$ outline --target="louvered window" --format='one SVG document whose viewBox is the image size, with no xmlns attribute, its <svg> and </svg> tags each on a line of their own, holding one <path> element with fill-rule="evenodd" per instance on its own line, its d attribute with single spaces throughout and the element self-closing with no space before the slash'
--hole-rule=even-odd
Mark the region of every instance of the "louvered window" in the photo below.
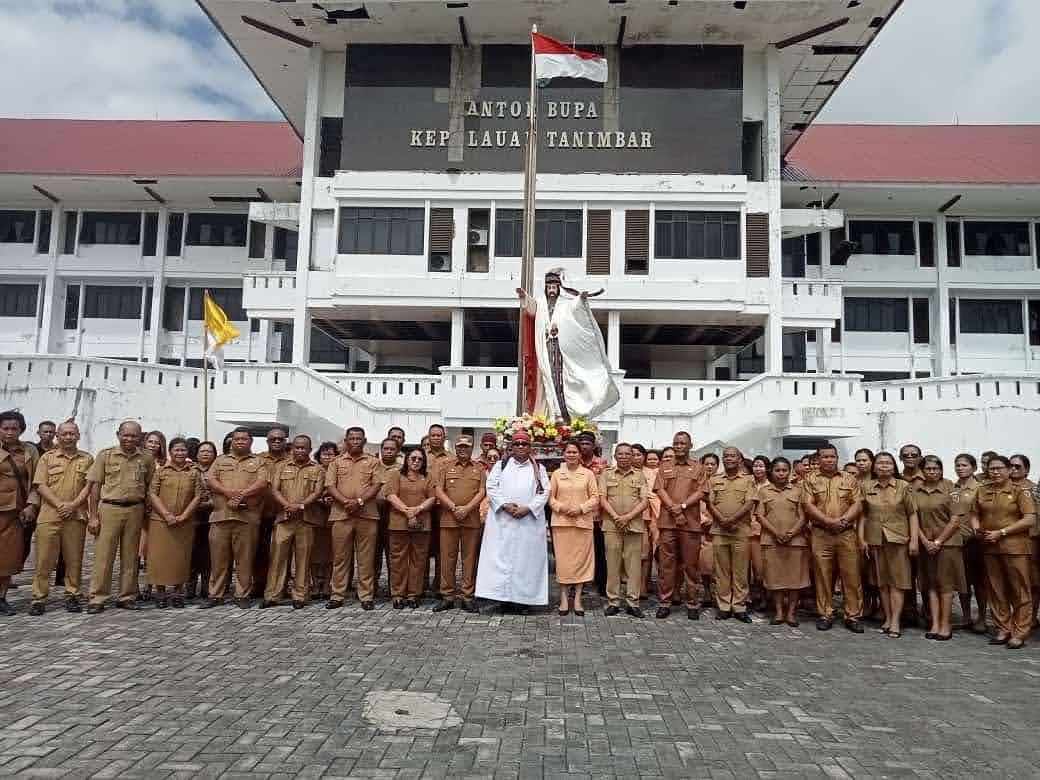
<svg viewBox="0 0 1040 780">
<path fill-rule="evenodd" d="M 649 210 L 626 210 L 625 215 L 625 274 L 646 274 L 649 270 Z"/>
<path fill-rule="evenodd" d="M 769 276 L 769 215 L 765 213 L 748 213 L 746 217 L 746 273 L 749 278 Z"/>
<path fill-rule="evenodd" d="M 435 272 L 449 272 L 451 268 L 452 241 L 454 233 L 453 208 L 431 208 L 429 228 L 429 270 Z"/>
<path fill-rule="evenodd" d="M 587 236 L 586 245 L 587 249 L 586 266 L 586 274 L 591 275 L 608 275 L 610 270 L 610 232 L 611 212 L 607 210 L 589 210 L 587 214 Z"/>
</svg>

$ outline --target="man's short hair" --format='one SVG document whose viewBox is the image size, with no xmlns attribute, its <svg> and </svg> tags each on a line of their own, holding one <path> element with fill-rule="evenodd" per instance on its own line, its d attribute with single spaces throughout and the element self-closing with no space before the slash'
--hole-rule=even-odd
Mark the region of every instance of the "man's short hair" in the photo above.
<svg viewBox="0 0 1040 780">
<path fill-rule="evenodd" d="M 26 424 L 25 419 L 21 412 L 14 410 L 9 410 L 0 412 L 0 425 L 9 420 L 13 420 L 18 423 L 22 432 L 26 431 Z"/>
</svg>

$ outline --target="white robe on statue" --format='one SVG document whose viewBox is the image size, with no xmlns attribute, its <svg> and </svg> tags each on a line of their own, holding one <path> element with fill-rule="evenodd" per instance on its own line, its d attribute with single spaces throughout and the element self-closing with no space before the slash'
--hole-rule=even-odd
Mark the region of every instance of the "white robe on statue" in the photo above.
<svg viewBox="0 0 1040 780">
<path fill-rule="evenodd" d="M 483 534 L 476 580 L 476 596 L 492 600 L 529 605 L 548 605 L 548 563 L 545 508 L 549 494 L 549 480 L 544 467 L 530 459 L 524 465 L 511 458 L 503 471 L 501 461 L 494 466 L 487 479 L 487 492 L 490 506 Z M 520 518 L 514 518 L 501 508 L 510 502 L 529 507 L 529 513 Z M 540 493 L 536 491 L 535 470 L 537 468 L 542 488 Z"/>
</svg>

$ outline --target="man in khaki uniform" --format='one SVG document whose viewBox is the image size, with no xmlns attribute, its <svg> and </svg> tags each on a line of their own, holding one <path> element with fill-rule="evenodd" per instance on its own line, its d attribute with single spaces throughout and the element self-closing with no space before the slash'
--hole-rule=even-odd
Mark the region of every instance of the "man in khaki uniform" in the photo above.
<svg viewBox="0 0 1040 780">
<path fill-rule="evenodd" d="M 662 465 L 658 472 L 656 492 L 661 500 L 662 510 L 658 520 L 659 536 L 659 585 L 657 618 L 668 618 L 673 595 L 680 572 L 685 573 L 687 608 L 687 617 L 692 620 L 698 620 L 700 603 L 697 592 L 700 581 L 700 552 L 702 533 L 708 526 L 702 527 L 701 508 L 709 475 L 706 468 L 695 460 L 688 459 L 693 442 L 688 432 L 678 432 L 673 437 L 674 463 Z"/>
<path fill-rule="evenodd" d="M 598 477 L 601 515 L 605 547 L 607 571 L 606 588 L 608 604 L 605 610 L 605 616 L 617 615 L 621 608 L 621 572 L 625 572 L 627 589 L 625 610 L 629 615 L 639 618 L 644 617 L 639 605 L 642 565 L 642 549 L 645 530 L 643 513 L 648 505 L 650 493 L 643 470 L 632 467 L 632 447 L 626 443 L 619 443 L 615 449 L 615 466 L 608 468 Z"/>
<path fill-rule="evenodd" d="M 858 519 L 861 513 L 862 493 L 857 479 L 838 470 L 838 455 L 835 447 L 828 445 L 819 448 L 819 471 L 806 476 L 803 482 L 801 502 L 807 519 L 812 525 L 812 549 L 818 618 L 816 625 L 818 630 L 829 630 L 833 624 L 833 596 L 836 566 L 842 585 L 845 626 L 854 633 L 863 633 L 863 628 L 860 622 L 863 600 L 858 537 Z"/>
<path fill-rule="evenodd" d="M 735 618 L 746 623 L 753 622 L 747 611 L 750 520 L 756 493 L 753 477 L 740 473 L 743 463 L 741 453 L 735 447 L 726 447 L 722 452 L 723 474 L 713 477 L 709 484 L 707 507 L 713 518 L 712 537 L 717 603 L 717 619 Z"/>
<path fill-rule="evenodd" d="M 207 484 L 211 492 L 214 508 L 211 514 L 209 536 L 211 567 L 208 599 L 200 608 L 211 608 L 221 604 L 227 589 L 232 560 L 236 569 L 235 592 L 237 606 L 249 609 L 256 549 L 261 518 L 262 505 L 267 493 L 269 476 L 261 458 L 251 452 L 252 436 L 248 429 L 239 427 L 232 432 L 231 454 L 218 456 L 207 473 Z"/>
<path fill-rule="evenodd" d="M 24 417 L 19 411 L 10 410 L 0 413 L 0 615 L 7 616 L 15 614 L 15 609 L 8 604 L 6 597 L 13 575 L 22 571 L 25 559 L 25 537 L 35 522 L 39 506 L 39 496 L 31 487 L 39 455 L 33 444 L 20 441 L 20 437 L 26 429 Z"/>
<path fill-rule="evenodd" d="M 399 472 L 403 461 L 403 456 L 396 438 L 388 437 L 381 442 L 377 476 L 380 486 L 380 493 L 377 497 L 380 513 L 380 523 L 376 546 L 374 564 L 374 581 L 377 590 L 381 576 L 383 562 L 385 558 L 389 584 L 390 570 L 389 527 L 389 505 L 382 497 L 382 489 L 386 484 L 393 472 Z M 390 428 L 391 432 L 401 431 L 399 428 Z"/>
<path fill-rule="evenodd" d="M 331 513 L 333 558 L 332 593 L 326 609 L 342 608 L 345 599 L 352 559 L 357 559 L 357 592 L 363 610 L 374 610 L 374 558 L 378 532 L 379 512 L 376 497 L 382 487 L 378 478 L 378 460 L 364 452 L 365 432 L 361 427 L 352 427 L 346 430 L 345 443 L 346 452 L 335 459 L 327 468 L 325 486 L 333 501 Z"/>
<path fill-rule="evenodd" d="M 43 454 L 36 469 L 33 483 L 42 500 L 36 531 L 36 563 L 32 588 L 32 604 L 28 613 L 42 616 L 50 587 L 50 576 L 60 555 L 65 560 L 65 609 L 70 612 L 80 612 L 81 572 L 86 530 L 86 504 L 90 489 L 86 478 L 94 459 L 89 453 L 77 449 L 80 433 L 76 423 L 69 421 L 62 424 L 57 431 L 58 446 Z"/>
<path fill-rule="evenodd" d="M 323 523 L 323 519 L 317 511 L 317 503 L 324 490 L 324 470 L 310 459 L 312 443 L 308 435 L 294 437 L 291 450 L 291 459 L 274 466 L 270 485 L 271 495 L 280 508 L 272 535 L 270 563 L 266 588 L 261 608 L 275 606 L 280 603 L 288 578 L 290 558 L 293 562 L 294 577 L 292 591 L 292 604 L 294 609 L 304 608 L 309 596 L 311 554 L 315 527 Z"/>
<path fill-rule="evenodd" d="M 435 423 L 430 426 L 426 438 L 427 470 L 433 484 L 437 485 L 438 470 L 450 462 L 452 455 L 445 449 L 446 433 L 444 426 Z M 430 542 L 429 555 L 434 561 L 433 582 L 427 581 L 427 589 L 434 592 L 439 586 L 441 575 L 439 520 L 439 512 L 432 512 L 432 525 Z"/>
<path fill-rule="evenodd" d="M 124 421 L 117 430 L 118 446 L 105 449 L 98 454 L 87 474 L 90 490 L 88 501 L 88 529 L 96 538 L 88 615 L 102 612 L 110 595 L 112 574 L 117 551 L 120 558 L 120 588 L 116 603 L 117 608 L 135 610 L 138 593 L 138 574 L 137 557 L 145 513 L 145 503 L 155 466 L 153 457 L 141 448 L 142 428 L 136 421 Z"/>
<path fill-rule="evenodd" d="M 436 474 L 434 485 L 439 503 L 440 590 L 441 600 L 432 610 L 438 612 L 454 608 L 456 597 L 461 594 L 462 607 L 466 612 L 475 613 L 479 611 L 474 600 L 479 543 L 482 532 L 479 507 L 486 494 L 486 470 L 471 459 L 473 447 L 472 437 L 460 436 L 455 441 L 455 458 L 446 462 Z M 462 552 L 462 577 L 461 588 L 457 588 L 456 571 L 460 544 Z"/>
<path fill-rule="evenodd" d="M 258 531 L 258 537 L 253 570 L 253 582 L 251 596 L 262 596 L 265 591 L 270 560 L 271 540 L 274 526 L 281 511 L 270 490 L 270 485 L 261 507 L 261 520 Z M 289 461 L 290 457 L 288 442 L 288 434 L 287 429 L 277 426 L 268 431 L 266 437 L 267 451 L 258 455 L 270 479 L 281 464 Z"/>
</svg>

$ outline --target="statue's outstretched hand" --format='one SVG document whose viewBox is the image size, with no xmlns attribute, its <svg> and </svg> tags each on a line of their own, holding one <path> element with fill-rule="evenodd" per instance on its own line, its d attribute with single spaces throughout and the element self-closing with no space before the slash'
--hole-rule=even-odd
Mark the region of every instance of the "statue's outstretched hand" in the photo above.
<svg viewBox="0 0 1040 780">
<path fill-rule="evenodd" d="M 519 287 L 515 289 L 519 299 L 522 301 L 527 298 L 527 294 L 523 288 Z"/>
</svg>

